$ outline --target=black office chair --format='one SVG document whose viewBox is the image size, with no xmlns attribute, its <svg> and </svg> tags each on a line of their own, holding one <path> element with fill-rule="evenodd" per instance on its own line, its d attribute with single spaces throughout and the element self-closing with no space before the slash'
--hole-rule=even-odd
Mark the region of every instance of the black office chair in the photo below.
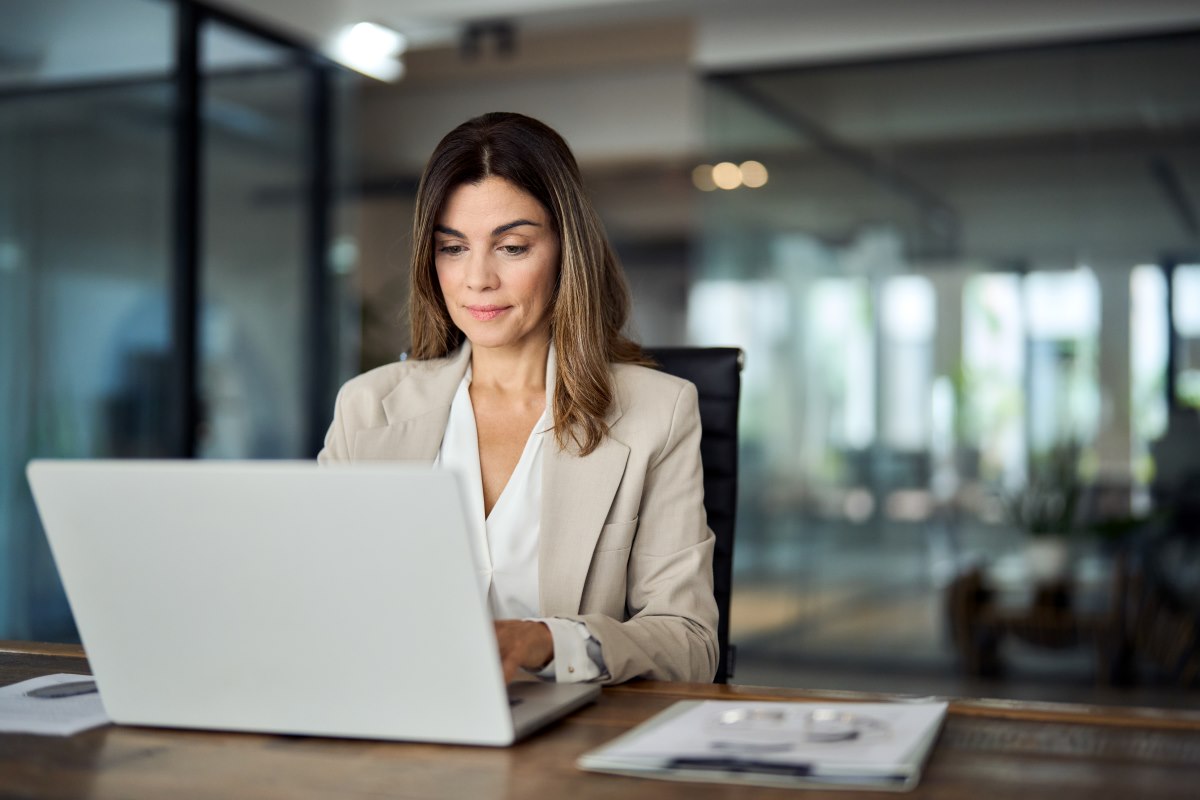
<svg viewBox="0 0 1200 800">
<path fill-rule="evenodd" d="M 701 447 L 705 494 L 704 502 L 709 525 L 716 537 L 714 560 L 714 590 L 719 612 L 718 632 L 719 662 L 714 682 L 725 683 L 733 674 L 735 649 L 729 642 L 729 618 L 737 493 L 738 457 L 738 414 L 743 353 L 739 348 L 652 348 L 645 351 L 665 372 L 688 380 L 697 386 L 702 426 Z"/>
</svg>

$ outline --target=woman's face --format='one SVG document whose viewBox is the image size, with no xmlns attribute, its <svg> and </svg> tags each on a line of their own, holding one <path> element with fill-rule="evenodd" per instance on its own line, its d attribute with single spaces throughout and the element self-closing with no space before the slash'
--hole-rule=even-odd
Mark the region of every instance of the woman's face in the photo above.
<svg viewBox="0 0 1200 800">
<path fill-rule="evenodd" d="M 504 179 L 492 176 L 477 184 L 462 184 L 448 195 L 434 229 L 434 260 L 439 283 L 452 320 L 476 348 L 520 348 L 544 343 L 548 339 L 550 308 L 560 264 L 560 244 L 547 212 L 535 198 Z"/>
</svg>

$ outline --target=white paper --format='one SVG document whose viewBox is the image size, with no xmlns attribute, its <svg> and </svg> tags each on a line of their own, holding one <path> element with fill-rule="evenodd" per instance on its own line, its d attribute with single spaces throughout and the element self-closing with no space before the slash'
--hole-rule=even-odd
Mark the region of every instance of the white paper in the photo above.
<svg viewBox="0 0 1200 800">
<path fill-rule="evenodd" d="M 804 765 L 814 775 L 834 776 L 909 775 L 918 770 L 922 758 L 947 709 L 947 703 L 833 703 L 706 701 L 614 742 L 593 754 L 596 762 L 633 767 L 665 766 L 678 759 L 736 759 L 780 765 Z M 813 711 L 837 713 L 855 732 L 853 736 L 833 741 L 813 741 Z"/>
<path fill-rule="evenodd" d="M 92 680 L 91 675 L 55 674 L 28 680 L 0 688 L 0 732 L 66 736 L 111 722 L 97 692 L 57 698 L 42 698 L 29 696 L 29 692 L 43 687 L 83 680 Z"/>
</svg>

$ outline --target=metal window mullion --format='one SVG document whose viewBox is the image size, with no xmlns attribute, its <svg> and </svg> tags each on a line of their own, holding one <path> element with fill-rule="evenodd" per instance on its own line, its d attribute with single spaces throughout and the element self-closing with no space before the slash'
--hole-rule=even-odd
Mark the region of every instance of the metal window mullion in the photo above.
<svg viewBox="0 0 1200 800">
<path fill-rule="evenodd" d="M 175 91 L 173 179 L 173 259 L 170 288 L 172 364 L 171 375 L 172 405 L 169 454 L 179 458 L 195 458 L 200 412 L 198 392 L 199 356 L 199 272 L 201 260 L 202 211 L 200 33 L 204 12 L 196 4 L 184 0 L 177 5 L 174 84 Z"/>
<path fill-rule="evenodd" d="M 307 90 L 306 114 L 308 118 L 306 216 L 306 323 L 303 327 L 303 345 L 306 356 L 304 425 L 306 454 L 313 456 L 320 450 L 331 410 L 328 405 L 332 365 L 328 257 L 330 250 L 332 169 L 331 88 L 331 68 L 318 60 L 312 59 L 306 64 Z"/>
</svg>

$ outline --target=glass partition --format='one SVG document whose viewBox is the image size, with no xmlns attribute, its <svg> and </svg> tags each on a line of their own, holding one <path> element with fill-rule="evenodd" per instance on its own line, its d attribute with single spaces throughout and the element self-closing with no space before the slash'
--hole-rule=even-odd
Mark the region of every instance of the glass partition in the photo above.
<svg viewBox="0 0 1200 800">
<path fill-rule="evenodd" d="M 695 344 L 736 345 L 746 349 L 739 518 L 732 637 L 739 646 L 739 682 L 804 681 L 833 669 L 862 673 L 865 687 L 884 689 L 895 671 L 937 676 L 947 693 L 1000 671 L 1052 685 L 1110 680 L 1112 666 L 1081 641 L 1053 649 L 1003 634 L 994 663 L 969 671 L 971 641 L 985 625 L 962 597 L 999 598 L 1032 620 L 1047 584 L 1034 565 L 1031 543 L 1052 527 L 1069 536 L 1067 565 L 1055 575 L 1076 610 L 1117 602 L 1119 558 L 1152 520 L 1137 487 L 1152 481 L 1169 406 L 1190 404 L 1196 372 L 1194 310 L 1200 308 L 1187 203 L 1200 185 L 1200 73 L 1186 66 L 1200 57 L 1200 35 L 1188 35 L 712 75 L 705 85 L 706 150 L 690 175 L 702 220 L 686 330 Z M 1022 509 L 1035 492 L 1051 492 L 1070 513 L 1035 519 Z M 1144 679 L 1169 681 L 1171 670 L 1147 651 L 1137 659 Z M 1167 396 L 1167 315 L 1173 316 L 1176 399 Z M 1101 615 L 1086 622 L 1115 635 L 1117 620 Z M 1170 263 L 1172 312 L 1161 267 Z M 970 594 L 964 582 L 979 579 L 983 594 Z"/>
<path fill-rule="evenodd" d="M 31 457 L 164 457 L 172 437 L 166 412 L 170 377 L 170 181 L 172 90 L 169 80 L 172 9 L 164 3 L 112 0 L 102 3 L 48 1 L 5 10 L 0 43 L 5 52 L 24 52 L 28 60 L 0 60 L 0 638 L 70 640 L 74 626 L 25 482 L 24 466 Z M 131 42 L 130 30 L 143 32 L 146 42 Z"/>
<path fill-rule="evenodd" d="M 328 425 L 336 385 L 357 367 L 357 307 L 347 300 L 356 265 L 351 244 L 339 238 L 353 223 L 345 206 L 334 207 L 334 181 L 348 182 L 352 153 L 342 135 L 356 83 L 303 49 L 198 6 L 158 0 L 46 0 L 6 5 L 0 32 L 0 639 L 75 640 L 73 622 L 33 506 L 24 471 L 30 458 L 178 458 L 195 424 L 196 453 L 213 457 L 313 457 L 317 431 Z M 176 67 L 177 26 L 199 24 L 200 126 L 198 155 L 181 146 L 179 71 Z M 195 304 L 201 420 L 182 420 L 177 413 L 189 348 L 180 332 L 180 292 L 196 278 L 200 288 Z M 191 275 L 190 258 L 181 258 L 175 209 L 194 189 L 175 167 L 195 156 L 201 166 L 199 215 L 183 223 L 197 232 L 200 275 Z M 313 137 L 335 128 L 333 144 L 322 154 Z M 324 214 L 330 234 L 319 244 L 312 223 Z M 313 101 L 318 77 L 328 80 L 324 106 Z"/>
<path fill-rule="evenodd" d="M 211 458 L 304 457 L 306 446 L 304 416 L 306 293 L 309 277 L 305 256 L 306 194 L 309 167 L 305 121 L 308 75 L 304 65 L 291 51 L 233 30 L 221 22 L 209 21 L 202 26 L 201 44 L 203 81 L 201 153 L 204 227 L 201 248 L 200 303 L 200 404 L 202 417 L 198 445 L 199 456 Z"/>
</svg>

